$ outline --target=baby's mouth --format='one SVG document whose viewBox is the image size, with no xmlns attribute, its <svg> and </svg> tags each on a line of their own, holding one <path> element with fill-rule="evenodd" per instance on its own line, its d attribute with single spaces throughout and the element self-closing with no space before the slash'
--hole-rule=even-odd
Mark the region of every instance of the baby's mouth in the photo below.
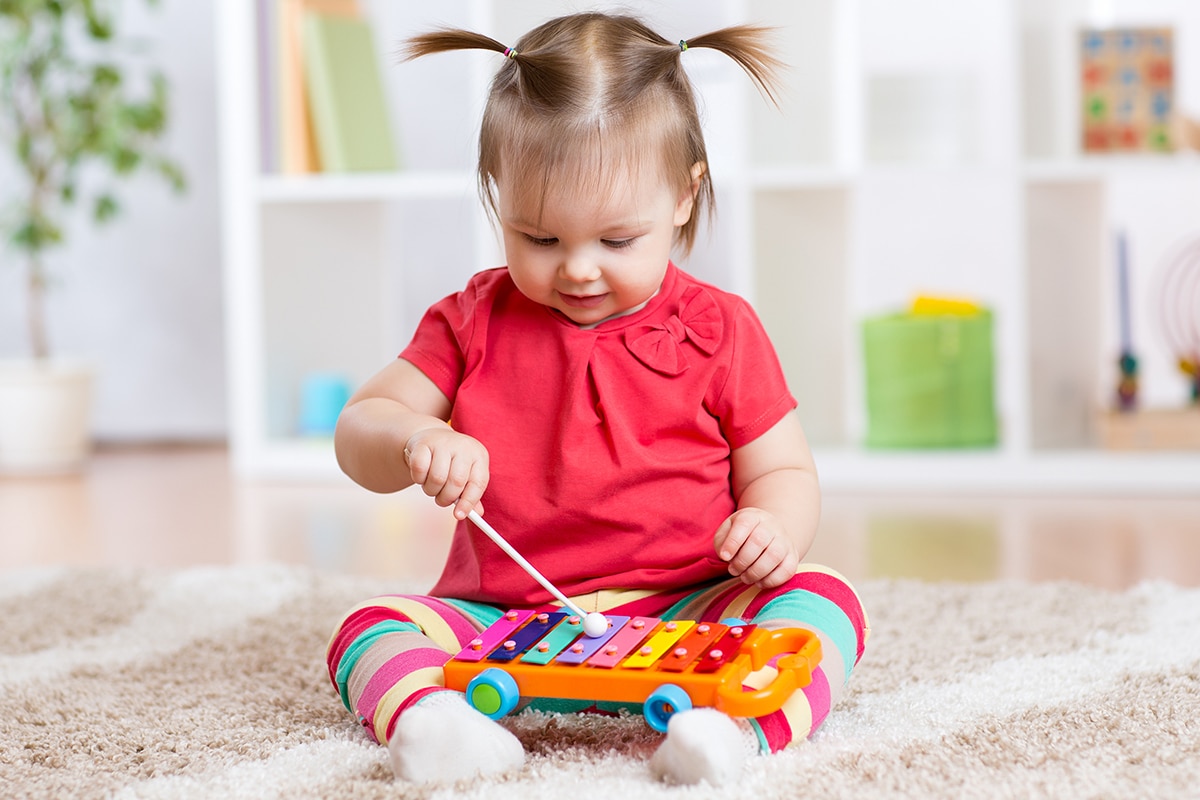
<svg viewBox="0 0 1200 800">
<path fill-rule="evenodd" d="M 602 304 L 608 295 L 605 293 L 590 295 L 575 295 L 559 292 L 559 295 L 567 306 L 578 308 L 593 308 Z"/>
</svg>

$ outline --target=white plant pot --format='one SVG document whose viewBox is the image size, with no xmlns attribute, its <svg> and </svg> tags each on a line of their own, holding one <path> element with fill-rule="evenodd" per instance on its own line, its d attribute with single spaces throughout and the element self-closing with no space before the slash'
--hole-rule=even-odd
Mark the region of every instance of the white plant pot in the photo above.
<svg viewBox="0 0 1200 800">
<path fill-rule="evenodd" d="M 76 362 L 52 360 L 44 363 L 26 361 L 0 361 L 0 473 L 17 474 L 57 473 L 76 471 L 84 466 L 90 451 L 90 419 L 92 372 L 86 365 Z"/>
</svg>

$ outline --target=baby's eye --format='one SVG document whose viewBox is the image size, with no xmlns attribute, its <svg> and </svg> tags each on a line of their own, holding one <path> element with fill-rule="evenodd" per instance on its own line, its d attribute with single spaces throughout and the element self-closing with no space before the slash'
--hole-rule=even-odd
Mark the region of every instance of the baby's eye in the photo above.
<svg viewBox="0 0 1200 800">
<path fill-rule="evenodd" d="M 602 240 L 602 243 L 606 246 L 612 249 L 630 248 L 637 237 L 631 237 L 626 239 L 612 240 Z"/>
<path fill-rule="evenodd" d="M 557 239 L 553 237 L 538 237 L 527 234 L 525 234 L 525 239 L 536 246 L 543 247 L 548 247 L 557 243 Z"/>
</svg>

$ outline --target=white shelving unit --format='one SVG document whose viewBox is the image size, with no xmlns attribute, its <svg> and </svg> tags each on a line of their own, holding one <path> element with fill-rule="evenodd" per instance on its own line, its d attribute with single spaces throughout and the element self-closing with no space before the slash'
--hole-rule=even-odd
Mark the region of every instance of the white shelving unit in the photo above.
<svg viewBox="0 0 1200 800">
<path fill-rule="evenodd" d="M 704 101 L 719 220 L 683 267 L 753 300 L 780 350 L 827 488 L 917 490 L 1200 491 L 1200 452 L 1118 454 L 1097 447 L 1093 420 L 1115 386 L 1116 331 L 1111 237 L 1118 227 L 1128 233 L 1134 270 L 1135 340 L 1142 350 L 1144 395 L 1151 405 L 1182 405 L 1185 395 L 1148 315 L 1155 265 L 1182 237 L 1200 234 L 1200 160 L 1193 155 L 1087 158 L 1077 149 L 1076 33 L 1084 24 L 1172 24 L 1176 30 L 1177 103 L 1200 114 L 1200 5 L 1178 0 L 906 0 L 704 0 L 643 3 L 642 11 L 665 35 L 685 37 L 742 20 L 781 26 L 778 41 L 790 68 L 781 111 L 765 104 L 739 69 L 715 53 L 691 50 L 684 59 Z M 402 349 L 424 308 L 503 258 L 477 199 L 473 172 L 477 123 L 488 81 L 499 63 L 493 53 L 455 53 L 395 66 L 389 56 L 403 37 L 444 23 L 487 32 L 504 42 L 578 4 L 476 0 L 423 4 L 361 0 L 375 27 L 403 170 L 387 175 L 266 176 L 259 168 L 253 3 L 218 0 L 222 169 L 233 458 L 247 477 L 327 478 L 338 475 L 330 443 L 294 434 L 299 383 L 309 371 L 337 371 L 357 384 Z M 858 326 L 864 316 L 903 307 L 919 291 L 972 296 L 994 309 L 1001 444 L 990 451 L 877 452 L 860 447 L 865 426 Z M 1096 20 L 1089 5 L 1103 6 L 1110 18 Z"/>
</svg>

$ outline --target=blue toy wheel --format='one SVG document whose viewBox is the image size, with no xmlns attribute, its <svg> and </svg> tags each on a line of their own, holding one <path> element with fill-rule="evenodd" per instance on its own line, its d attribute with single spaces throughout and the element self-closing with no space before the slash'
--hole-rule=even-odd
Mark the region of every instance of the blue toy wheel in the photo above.
<svg viewBox="0 0 1200 800">
<path fill-rule="evenodd" d="M 693 705 L 689 695 L 679 686 L 672 684 L 664 684 L 653 691 L 644 703 L 643 712 L 645 720 L 650 727 L 660 732 L 666 732 L 668 721 L 673 714 L 691 709 Z"/>
<path fill-rule="evenodd" d="M 466 699 L 471 706 L 493 720 L 501 718 L 511 712 L 519 700 L 519 692 L 516 682 L 510 674 L 498 668 L 488 668 L 474 677 L 468 684 L 466 691 Z"/>
</svg>

